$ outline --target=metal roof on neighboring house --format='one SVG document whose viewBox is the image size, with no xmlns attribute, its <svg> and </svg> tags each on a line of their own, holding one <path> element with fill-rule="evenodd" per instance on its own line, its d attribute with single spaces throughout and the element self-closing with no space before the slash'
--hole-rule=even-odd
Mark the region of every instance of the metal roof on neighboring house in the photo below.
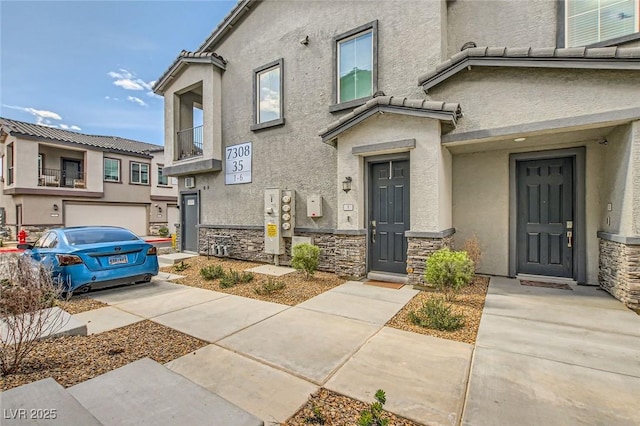
<svg viewBox="0 0 640 426">
<path fill-rule="evenodd" d="M 180 54 L 158 79 L 153 88 L 154 93 L 163 94 L 167 84 L 180 73 L 187 64 L 195 63 L 214 64 L 224 71 L 227 62 L 223 57 L 213 52 L 193 52 L 182 50 Z"/>
<path fill-rule="evenodd" d="M 331 123 L 319 133 L 324 142 L 328 142 L 340 134 L 374 114 L 378 112 L 388 112 L 439 119 L 455 125 L 457 121 L 462 115 L 460 104 L 456 103 L 449 103 L 434 101 L 430 101 L 423 99 L 413 99 L 404 97 L 386 96 L 379 96 L 371 99 L 364 104 L 356 108 L 351 112 L 341 117 L 337 120 Z"/>
<path fill-rule="evenodd" d="M 163 146 L 112 136 L 89 135 L 62 129 L 19 121 L 0 117 L 0 129 L 12 135 L 22 135 L 46 139 L 53 141 L 57 141 L 90 146 L 107 150 L 121 151 L 125 153 L 131 153 L 148 155 L 152 152 L 157 152 L 165 150 Z"/>
<path fill-rule="evenodd" d="M 562 48 L 534 48 L 530 47 L 514 48 L 501 46 L 503 47 L 475 47 L 464 50 L 454 55 L 448 60 L 437 66 L 435 70 L 419 77 L 418 83 L 426 90 L 438 84 L 468 67 L 473 66 L 510 67 L 599 69 L 625 69 L 640 70 L 640 47 L 604 47 L 590 48 L 584 47 Z"/>
</svg>

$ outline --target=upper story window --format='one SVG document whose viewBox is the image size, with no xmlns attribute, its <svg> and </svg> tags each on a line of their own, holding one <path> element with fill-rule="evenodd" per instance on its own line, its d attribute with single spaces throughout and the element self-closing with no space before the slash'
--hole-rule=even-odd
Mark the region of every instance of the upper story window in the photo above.
<svg viewBox="0 0 640 426">
<path fill-rule="evenodd" d="M 168 186 L 169 184 L 168 180 L 168 176 L 164 175 L 163 173 L 163 169 L 164 169 L 163 165 L 158 165 L 157 167 L 158 185 L 161 186 Z"/>
<path fill-rule="evenodd" d="M 135 162 L 130 163 L 131 174 L 130 179 L 130 183 L 138 184 L 142 184 L 149 185 L 149 164 Z"/>
<path fill-rule="evenodd" d="M 377 91 L 377 20 L 335 37 L 334 50 L 334 79 L 335 101 L 337 105 L 332 106 L 331 110 L 336 111 L 361 105 Z"/>
<path fill-rule="evenodd" d="M 254 123 L 250 130 L 257 130 L 265 128 L 284 124 L 283 109 L 283 58 L 253 70 L 254 72 Z"/>
<path fill-rule="evenodd" d="M 565 0 L 565 13 L 566 43 L 567 47 L 584 46 L 615 39 L 639 32 L 640 0 Z"/>
<path fill-rule="evenodd" d="M 44 174 L 44 154 L 38 154 L 38 175 L 41 176 Z"/>
<path fill-rule="evenodd" d="M 109 182 L 120 182 L 120 160 L 111 158 L 104 158 L 104 175 L 103 180 Z"/>
</svg>

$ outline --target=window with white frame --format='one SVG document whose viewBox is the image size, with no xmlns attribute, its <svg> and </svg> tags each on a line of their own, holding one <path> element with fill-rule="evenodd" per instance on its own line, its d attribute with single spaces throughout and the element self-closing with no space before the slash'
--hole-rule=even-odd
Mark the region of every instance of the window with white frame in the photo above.
<svg viewBox="0 0 640 426">
<path fill-rule="evenodd" d="M 104 175 L 103 180 L 109 182 L 120 182 L 120 160 L 111 158 L 104 158 Z"/>
<path fill-rule="evenodd" d="M 636 33 L 640 31 L 640 0 L 565 0 L 565 20 L 566 42 L 567 47 L 583 46 L 614 39 Z"/>
<path fill-rule="evenodd" d="M 130 176 L 130 183 L 139 184 L 144 184 L 149 185 L 149 164 L 134 162 L 130 162 L 130 169 L 131 171 Z"/>
<path fill-rule="evenodd" d="M 377 83 L 377 72 L 376 68 L 377 62 L 377 20 L 335 38 L 336 58 L 335 68 L 336 78 L 336 100 L 338 104 L 369 97 L 374 94 Z"/>
<path fill-rule="evenodd" d="M 169 184 L 168 180 L 168 176 L 164 175 L 163 173 L 163 169 L 164 169 L 163 165 L 159 164 L 157 167 L 158 185 L 161 186 L 168 186 Z"/>
<path fill-rule="evenodd" d="M 251 130 L 257 130 L 268 127 L 284 124 L 283 111 L 283 59 L 279 59 L 254 70 L 254 124 Z"/>
</svg>

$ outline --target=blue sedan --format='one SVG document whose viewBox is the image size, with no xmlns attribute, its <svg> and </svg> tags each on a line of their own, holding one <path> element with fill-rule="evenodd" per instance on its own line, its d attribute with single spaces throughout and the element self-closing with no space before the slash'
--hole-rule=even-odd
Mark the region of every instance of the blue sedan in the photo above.
<svg viewBox="0 0 640 426">
<path fill-rule="evenodd" d="M 26 249 L 24 255 L 29 256 L 51 268 L 55 282 L 62 284 L 67 292 L 79 292 L 137 282 L 149 282 L 153 276 L 157 275 L 159 268 L 156 247 L 144 241 L 128 229 L 108 226 L 88 226 L 53 229 L 45 233 L 34 243 L 18 246 Z"/>
</svg>

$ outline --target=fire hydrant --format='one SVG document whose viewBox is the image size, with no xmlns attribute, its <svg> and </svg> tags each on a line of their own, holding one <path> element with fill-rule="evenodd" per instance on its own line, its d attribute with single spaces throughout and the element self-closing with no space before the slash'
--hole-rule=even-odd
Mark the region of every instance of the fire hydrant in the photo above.
<svg viewBox="0 0 640 426">
<path fill-rule="evenodd" d="M 27 233 L 26 232 L 24 229 L 21 229 L 18 233 L 17 235 L 18 239 L 18 244 L 26 244 Z"/>
</svg>

